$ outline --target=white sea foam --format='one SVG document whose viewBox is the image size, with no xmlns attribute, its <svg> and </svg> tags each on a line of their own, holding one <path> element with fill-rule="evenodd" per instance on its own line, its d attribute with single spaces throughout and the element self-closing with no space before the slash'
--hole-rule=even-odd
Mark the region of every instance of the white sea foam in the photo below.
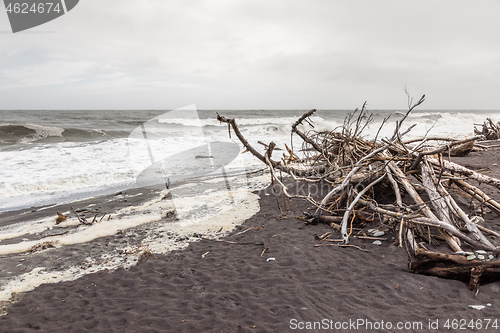
<svg viewBox="0 0 500 333">
<path fill-rule="evenodd" d="M 272 117 L 250 118 L 245 118 L 243 114 L 242 117 L 236 117 L 236 121 L 239 126 L 253 126 L 262 125 L 266 126 L 271 125 L 282 125 L 286 126 L 290 128 L 293 123 L 297 121 L 298 117 Z M 164 118 L 158 119 L 158 123 L 163 124 L 173 124 L 187 126 L 192 127 L 217 126 L 221 126 L 221 124 L 215 117 L 207 119 L 181 118 L 170 118 Z M 322 117 L 316 115 L 311 117 L 311 120 L 317 122 L 324 120 Z"/>
<path fill-rule="evenodd" d="M 132 186 L 140 173 L 154 162 L 165 159 L 178 154 L 177 158 L 168 160 L 166 176 L 194 173 L 199 164 L 183 160 L 182 152 L 217 141 L 230 143 L 235 141 L 240 147 L 240 151 L 244 150 L 235 137 L 228 138 L 226 125 L 220 125 L 216 119 L 198 119 L 195 110 L 187 108 L 186 110 L 166 113 L 143 124 L 148 138 L 144 139 L 141 126 L 131 132 L 130 137 L 90 143 L 69 142 L 30 146 L 21 150 L 0 150 L 0 177 L 2 184 L 0 188 L 0 210 L 10 210 L 16 208 L 59 202 L 65 198 L 72 199 L 103 193 L 106 188 L 119 190 Z M 474 123 L 481 123 L 488 117 L 495 119 L 499 117 L 499 112 L 462 112 L 449 111 L 445 112 L 412 112 L 403 125 L 403 130 L 414 124 L 418 125 L 405 137 L 409 139 L 422 136 L 430 130 L 429 135 L 438 135 L 456 137 L 473 135 Z M 241 131 L 252 145 L 262 152 L 266 149 L 256 142 L 268 143 L 273 141 L 284 150 L 284 143 L 290 144 L 290 128 L 297 118 L 288 116 L 280 117 L 276 115 L 247 117 L 242 113 L 236 120 L 242 126 Z M 343 124 L 343 117 L 334 113 L 318 111 L 319 116 L 312 116 L 312 122 L 316 131 L 329 131 Z M 390 118 L 380 132 L 379 137 L 391 137 L 394 130 L 396 119 L 402 119 L 400 115 Z M 368 137 L 374 137 L 380 126 L 383 117 L 378 117 L 363 133 Z M 60 135 L 63 128 L 37 125 L 33 125 L 40 133 L 44 131 L 53 135 Z M 248 153 L 242 155 L 241 159 L 248 166 L 260 166 L 260 162 Z M 166 123 L 187 123 L 192 126 L 178 132 L 170 130 Z M 295 135 L 292 148 L 296 151 L 300 150 L 302 143 L 299 137 Z M 299 127 L 304 131 L 311 129 L 307 123 Z M 202 129 L 205 124 L 218 125 L 209 129 Z"/>
<path fill-rule="evenodd" d="M 55 219 L 51 218 L 49 219 L 43 219 L 35 221 L 27 221 L 22 223 L 11 225 L 6 226 L 0 229 L 0 242 L 4 240 L 10 239 L 17 238 L 27 235 L 31 235 L 43 232 L 53 227 Z M 70 222 L 64 222 L 59 226 L 65 227 L 70 225 Z M 2 245 L 0 245 L 0 253 L 2 253 L 2 249 Z M 13 253 L 7 251 L 6 253 Z M 14 252 L 20 252 L 16 251 Z M 21 252 L 25 251 L 20 251 Z"/>
<path fill-rule="evenodd" d="M 166 194 L 161 192 L 160 196 L 138 206 L 127 207 L 112 215 L 112 219 L 89 226 L 81 226 L 76 229 L 70 228 L 79 224 L 77 217 L 72 217 L 57 226 L 59 230 L 56 236 L 40 238 L 36 240 L 24 241 L 13 244 L 0 245 L 0 254 L 23 253 L 45 242 L 51 242 L 53 246 L 61 246 L 92 241 L 97 238 L 114 235 L 119 231 L 159 221 L 169 212 L 175 209 L 180 226 L 195 225 L 199 220 L 208 219 L 222 214 L 240 204 L 249 205 L 245 201 L 249 190 L 254 190 L 268 185 L 260 179 L 252 182 L 253 186 L 249 186 L 245 173 L 238 173 L 227 176 L 219 170 L 212 173 L 211 178 L 205 180 L 199 179 L 196 183 L 190 184 L 188 183 L 171 189 L 172 200 L 161 200 Z M 19 238 L 25 235 L 36 235 L 55 227 L 53 217 L 42 220 L 26 222 L 19 224 L 7 226 L 0 229 L 0 240 Z M 230 164 L 242 167 L 241 155 Z M 65 229 L 69 229 L 69 233 L 60 235 Z"/>
<path fill-rule="evenodd" d="M 482 124 L 488 116 L 493 119 L 498 119 L 500 115 L 497 111 L 476 113 L 472 112 L 459 112 L 455 111 L 443 112 L 431 111 L 433 112 L 411 112 L 403 124 L 401 131 L 402 133 L 411 126 L 416 125 L 409 133 L 405 135 L 405 139 L 412 139 L 422 137 L 426 135 L 454 138 L 461 138 L 474 135 L 474 124 Z M 396 120 L 401 120 L 403 114 L 395 114 L 389 118 L 387 122 L 380 131 L 379 138 L 387 137 L 391 137 L 394 132 Z M 382 124 L 383 117 L 378 117 L 370 124 L 362 134 L 369 138 L 374 138 Z M 332 129 L 343 124 L 339 121 L 326 121 L 326 123 L 320 123 L 321 130 L 329 128 Z"/>
<path fill-rule="evenodd" d="M 220 142 L 234 142 L 221 135 L 213 133 L 211 137 L 204 136 L 203 133 L 195 133 L 185 137 L 168 137 L 148 140 L 147 144 L 143 139 L 129 138 L 116 139 L 95 143 L 62 143 L 30 147 L 22 152 L 16 151 L 1 151 L 2 167 L 0 171 L 2 182 L 0 189 L 0 210 L 8 210 L 46 204 L 60 203 L 66 200 L 74 200 L 99 194 L 106 194 L 135 186 L 136 178 L 141 172 L 152 164 L 151 158 L 158 161 L 177 155 L 175 159 L 169 159 L 166 168 L 166 176 L 197 174 L 203 160 L 186 161 L 183 152 L 200 146 L 213 139 L 222 137 Z M 227 169 L 236 169 L 258 164 L 250 154 L 243 154 L 239 161 L 225 165 Z M 240 151 L 244 150 L 239 143 Z M 274 138 L 280 139 L 279 135 Z"/>
<path fill-rule="evenodd" d="M 239 189 L 231 192 L 232 199 L 228 200 L 227 194 L 207 195 L 175 199 L 174 204 L 181 217 L 178 221 L 169 223 L 151 233 L 144 241 L 143 246 L 156 253 L 166 253 L 172 250 L 186 246 L 190 240 L 179 241 L 171 236 L 197 233 L 210 237 L 220 235 L 219 231 L 228 232 L 259 211 L 258 196 L 244 189 Z M 164 200 L 155 199 L 140 206 L 126 208 L 117 213 L 113 220 L 98 223 L 71 234 L 45 238 L 37 241 L 23 242 L 11 245 L 0 246 L 0 253 L 4 254 L 14 252 L 25 251 L 41 242 L 49 242 L 58 247 L 90 241 L 94 239 L 115 234 L 119 231 L 158 221 L 162 218 L 164 211 L 171 209 L 172 205 Z M 111 253 L 103 253 L 99 258 L 86 258 L 88 265 L 79 265 L 67 268 L 62 271 L 49 271 L 43 267 L 36 267 L 29 272 L 3 281 L 1 285 L 0 296 L 0 301 L 7 301 L 14 293 L 25 292 L 33 289 L 42 284 L 74 280 L 86 274 L 92 273 L 103 270 L 111 270 L 121 267 L 126 268 L 136 263 L 141 254 L 129 247 L 125 247 Z M 188 219 L 181 218 L 204 205 L 210 205 L 199 217 L 193 216 Z M 222 205 L 222 209 L 215 210 L 215 206 L 220 206 L 225 201 L 226 205 Z"/>
<path fill-rule="evenodd" d="M 0 229 L 0 240 L 12 240 L 27 235 L 31 240 L 9 245 L 0 243 L 0 253 L 20 253 L 49 240 L 59 248 L 117 234 L 121 230 L 134 230 L 137 226 L 148 233 L 143 243 L 157 253 L 165 253 L 174 248 L 185 246 L 186 242 L 176 242 L 176 236 L 196 233 L 212 235 L 219 230 L 228 231 L 258 211 L 258 198 L 249 192 L 269 185 L 268 175 L 248 180 L 239 173 L 224 179 L 220 168 L 211 169 L 201 160 L 195 162 L 183 160 L 183 152 L 200 147 L 210 146 L 212 142 L 237 143 L 240 153 L 245 150 L 235 137 L 228 138 L 227 126 L 214 119 L 197 119 L 192 107 L 181 113 L 174 112 L 154 118 L 144 124 L 147 139 L 141 127 L 136 128 L 129 137 L 97 142 L 69 142 L 46 144 L 32 144 L 16 149 L 0 149 L 0 210 L 43 204 L 58 203 L 134 186 L 140 173 L 161 159 L 169 162 L 166 171 L 168 176 L 194 175 L 201 167 L 205 168 L 205 181 L 182 185 L 182 181 L 172 188 L 173 200 L 167 201 L 157 198 L 138 206 L 129 207 L 114 213 L 112 219 L 90 226 L 74 227 L 79 221 L 74 217 L 56 227 L 53 218 L 39 221 L 29 221 Z M 86 259 L 92 265 L 71 267 L 62 271 L 52 271 L 41 266 L 21 275 L 4 280 L 1 285 L 0 300 L 6 300 L 15 292 L 31 290 L 42 283 L 72 280 L 94 271 L 131 265 L 136 262 L 138 255 L 124 247 L 110 250 L 100 256 Z M 423 135 L 434 125 L 430 135 L 455 137 L 473 134 L 473 123 L 481 123 L 488 117 L 498 120 L 499 112 L 417 112 L 410 115 L 403 126 L 404 130 L 414 123 L 418 124 L 405 138 L 411 138 Z M 262 153 L 266 149 L 256 141 L 267 143 L 273 141 L 281 148 L 290 143 L 290 127 L 299 117 L 278 116 L 284 112 L 278 114 L 246 116 L 243 112 L 236 118 L 242 132 L 251 144 Z M 343 118 L 334 113 L 319 113 L 312 118 L 315 131 L 329 131 L 343 124 Z M 241 154 L 223 168 L 228 173 L 262 166 L 261 162 L 249 153 Z M 62 127 L 32 125 L 38 137 L 62 136 Z M 394 130 L 394 120 L 402 118 L 400 114 L 389 120 L 378 137 L 391 136 Z M 36 236 L 52 228 L 69 231 L 66 235 L 40 238 Z M 366 136 L 373 138 L 383 119 L 376 119 L 367 129 Z M 177 222 L 163 223 L 166 213 L 175 208 L 179 218 Z M 303 142 L 294 134 L 293 147 L 297 153 Z M 304 131 L 312 129 L 307 123 L 299 127 Z M 281 152 L 275 151 L 275 159 L 281 158 Z M 226 180 L 231 189 L 227 191 Z"/>
<path fill-rule="evenodd" d="M 47 126 L 40 125 L 34 124 L 25 124 L 24 127 L 35 131 L 35 135 L 32 137 L 24 137 L 21 141 L 21 143 L 28 143 L 36 141 L 44 138 L 51 137 L 62 137 L 62 133 L 64 132 L 64 129 L 59 127 Z"/>
</svg>

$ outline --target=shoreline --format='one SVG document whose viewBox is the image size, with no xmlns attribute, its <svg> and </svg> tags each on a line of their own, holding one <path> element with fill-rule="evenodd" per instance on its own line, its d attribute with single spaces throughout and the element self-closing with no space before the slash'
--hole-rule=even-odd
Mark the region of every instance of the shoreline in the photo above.
<svg viewBox="0 0 500 333">
<path fill-rule="evenodd" d="M 101 272 L 72 281 L 41 285 L 34 290 L 23 295 L 19 301 L 8 306 L 6 315 L 0 317 L 0 328 L 7 333 L 36 328 L 48 332 L 84 330 L 113 330 L 191 332 L 195 331 L 262 332 L 291 330 L 291 320 L 298 322 L 316 322 L 325 319 L 343 322 L 360 319 L 376 322 L 422 322 L 425 329 L 430 321 L 439 320 L 442 326 L 447 319 L 459 319 L 496 318 L 499 306 L 500 283 L 492 283 L 481 286 L 476 297 L 463 282 L 413 274 L 408 271 L 406 253 L 403 249 L 394 246 L 392 236 L 378 247 L 367 240 L 353 239 L 352 243 L 372 252 L 334 246 L 315 247 L 315 236 L 332 230 L 326 225 L 305 225 L 295 217 L 309 208 L 309 204 L 296 200 L 292 201 L 295 212 L 289 212 L 288 218 L 282 218 L 275 200 L 266 195 L 267 190 L 260 193 L 260 210 L 232 232 L 220 240 L 200 239 L 181 250 L 175 250 L 165 255 L 154 255 L 146 258 L 137 265 L 109 273 Z M 494 165 L 500 160 L 500 150 L 485 151 L 452 160 L 480 169 L 489 168 L 489 174 L 499 177 L 500 168 Z M 485 225 L 500 229 L 500 218 L 490 213 L 485 218 Z M 498 190 L 490 187 L 481 187 L 490 195 L 496 198 L 500 196 Z M 468 306 L 492 304 L 479 312 Z M 359 331 L 370 331 L 362 327 Z"/>
<path fill-rule="evenodd" d="M 0 213 L 0 228 L 6 227 L 13 224 L 25 221 L 31 221 L 40 220 L 53 217 L 55 222 L 57 216 L 56 211 L 73 213 L 71 207 L 78 211 L 85 209 L 90 209 L 103 212 L 113 212 L 132 205 L 136 205 L 151 199 L 161 190 L 150 188 L 134 188 L 132 189 L 123 190 L 113 194 L 98 196 L 61 204 L 46 205 L 8 211 Z M 139 195 L 143 194 L 140 201 L 130 199 Z"/>
<path fill-rule="evenodd" d="M 217 192 L 217 188 L 212 181 L 207 185 L 197 184 L 196 189 L 209 189 L 192 197 L 192 189 L 188 187 L 176 188 L 173 199 L 163 190 L 152 187 L 122 191 L 113 195 L 103 196 L 57 206 L 46 209 L 28 209 L 16 214 L 4 215 L 4 225 L 17 223 L 14 228 L 3 234 L 0 239 L 0 301 L 5 302 L 11 297 L 11 293 L 24 292 L 31 290 L 42 284 L 73 280 L 97 271 L 108 270 L 134 265 L 145 255 L 163 253 L 185 247 L 197 237 L 219 237 L 224 235 L 256 212 L 256 196 L 245 190 L 235 188 L 225 194 Z M 94 210 L 86 216 L 88 222 L 92 221 L 96 211 L 102 212 L 97 222 L 91 225 L 83 225 L 73 212 L 66 222 L 56 224 L 56 211 L 67 212 L 72 207 L 82 215 L 85 208 Z M 204 203 L 208 198 L 219 204 L 230 201 L 229 205 L 211 213 L 204 208 Z M 27 223 L 28 218 L 33 221 L 37 223 Z M 197 203 L 191 206 L 194 199 Z"/>
</svg>

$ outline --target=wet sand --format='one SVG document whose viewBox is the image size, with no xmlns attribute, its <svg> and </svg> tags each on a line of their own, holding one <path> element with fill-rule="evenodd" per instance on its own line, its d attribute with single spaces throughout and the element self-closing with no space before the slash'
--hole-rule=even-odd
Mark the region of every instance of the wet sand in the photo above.
<svg viewBox="0 0 500 333">
<path fill-rule="evenodd" d="M 0 317 L 0 332 L 77 332 L 82 331 L 107 332 L 283 332 L 318 326 L 308 331 L 357 332 L 373 331 L 378 327 L 380 332 L 399 332 L 447 331 L 444 326 L 447 320 L 500 319 L 500 286 L 498 282 L 481 286 L 476 297 L 463 282 L 408 273 L 406 251 L 394 245 L 395 237 L 387 235 L 381 246 L 373 245 L 372 241 L 353 238 L 352 243 L 370 252 L 351 247 L 324 246 L 314 247 L 319 242 L 313 237 L 332 230 L 326 225 L 307 225 L 293 217 L 310 208 L 306 202 L 293 201 L 294 212 L 288 212 L 288 218 L 283 218 L 273 197 L 261 192 L 260 211 L 229 235 L 218 240 L 198 239 L 183 250 L 177 250 L 165 255 L 151 255 L 132 268 L 93 274 L 74 281 L 42 285 L 35 290 L 19 296 L 19 300 L 6 308 L 7 314 Z M 493 176 L 500 177 L 500 149 L 483 152 L 476 152 L 455 161 Z M 488 212 L 485 217 L 485 226 L 500 231 L 500 218 Z M 499 189 L 481 186 L 486 193 L 499 200 Z M 492 304 L 481 311 L 471 309 L 468 305 L 481 305 Z M 410 328 L 399 330 L 394 327 L 399 322 Z M 47 260 L 54 257 L 52 250 L 47 250 Z M 428 326 L 437 324 L 438 331 Z M 73 250 L 82 251 L 78 244 Z M 394 326 L 388 330 L 389 322 Z"/>
</svg>

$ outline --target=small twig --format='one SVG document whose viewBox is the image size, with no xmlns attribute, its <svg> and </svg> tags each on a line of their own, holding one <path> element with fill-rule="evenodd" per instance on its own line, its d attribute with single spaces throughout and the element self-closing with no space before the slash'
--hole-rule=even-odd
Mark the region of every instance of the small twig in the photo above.
<svg viewBox="0 0 500 333">
<path fill-rule="evenodd" d="M 40 238 L 43 238 L 57 236 L 61 236 L 66 234 L 70 231 L 66 231 L 64 232 L 55 234 L 51 234 L 45 235 Z"/>
<path fill-rule="evenodd" d="M 80 223 L 88 225 L 90 225 L 93 223 L 89 223 L 85 218 L 85 217 L 80 216 L 73 207 L 70 207 L 76 215 Z"/>
<path fill-rule="evenodd" d="M 107 212 L 104 212 L 100 220 L 98 221 L 101 222 L 102 221 L 105 216 L 106 216 Z"/>
<path fill-rule="evenodd" d="M 365 187 L 356 197 L 351 203 L 344 214 L 342 223 L 342 227 L 341 231 L 342 237 L 345 243 L 348 244 L 348 240 L 349 236 L 347 233 L 347 223 L 349 214 L 360 199 L 367 191 L 386 177 L 386 173 Z"/>
<path fill-rule="evenodd" d="M 261 229 L 265 227 L 264 225 L 260 225 L 262 226 L 252 227 L 248 228 L 244 230 L 234 234 L 235 236 L 238 235 L 245 233 L 250 230 L 254 230 Z"/>
<path fill-rule="evenodd" d="M 224 240 L 212 239 L 204 237 L 200 237 L 200 238 L 205 240 L 218 242 L 222 242 L 230 244 L 243 245 L 264 245 L 264 243 L 252 242 L 239 242 Z"/>
<path fill-rule="evenodd" d="M 405 90 L 409 99 L 409 109 L 406 113 L 401 120 L 396 122 L 396 128 L 393 135 L 391 139 L 391 141 L 395 141 L 398 136 L 402 123 L 406 120 L 411 111 L 420 105 L 425 101 L 425 95 L 422 96 L 419 101 L 415 104 L 411 105 L 412 101 L 407 90 Z"/>
<path fill-rule="evenodd" d="M 357 236 L 355 237 L 359 239 L 374 240 L 382 240 L 386 241 L 389 239 L 387 238 L 376 237 L 370 236 Z"/>
<path fill-rule="evenodd" d="M 367 252 L 374 252 L 371 250 L 364 249 L 356 245 L 350 244 L 336 244 L 328 243 L 324 243 L 322 244 L 318 244 L 314 245 L 314 247 L 329 246 L 347 247 L 353 247 L 362 251 Z"/>
</svg>

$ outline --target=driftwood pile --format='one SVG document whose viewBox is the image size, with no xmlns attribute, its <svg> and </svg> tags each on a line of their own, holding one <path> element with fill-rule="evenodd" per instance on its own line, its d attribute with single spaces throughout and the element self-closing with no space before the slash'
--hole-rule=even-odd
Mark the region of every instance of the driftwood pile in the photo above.
<svg viewBox="0 0 500 333">
<path fill-rule="evenodd" d="M 492 118 L 487 118 L 485 122 L 481 125 L 478 126 L 482 126 L 481 130 L 480 130 L 475 127 L 474 130 L 475 134 L 484 136 L 486 140 L 500 140 L 500 122 L 495 123 L 490 119 Z"/>
<path fill-rule="evenodd" d="M 304 124 L 312 125 L 310 117 L 317 110 L 311 110 L 299 118 L 291 127 L 292 135 L 297 134 L 303 141 L 303 152 L 308 152 L 304 158 L 298 158 L 287 145 L 288 154 L 279 160 L 273 159 L 274 141 L 267 144 L 263 155 L 250 145 L 238 128 L 236 121 L 217 114 L 218 121 L 228 124 L 230 135 L 232 130 L 247 150 L 268 166 L 273 180 L 281 186 L 284 198 L 303 198 L 315 206 L 315 213 L 305 216 L 309 223 L 334 221 L 340 232 L 339 244 L 348 245 L 354 224 L 369 215 L 378 220 L 394 232 L 401 246 L 406 248 L 409 254 L 409 268 L 411 272 L 463 280 L 469 283 L 470 289 L 477 289 L 480 282 L 500 279 L 500 262 L 497 258 L 499 250 L 490 237 L 500 238 L 500 234 L 483 226 L 482 219 L 473 212 L 467 213 L 461 203 L 474 200 L 500 216 L 500 204 L 471 183 L 475 181 L 500 189 L 500 180 L 485 175 L 450 161 L 449 156 L 453 154 L 462 155 L 473 149 L 475 140 L 484 139 L 483 134 L 463 140 L 455 140 L 437 137 L 423 137 L 417 140 L 404 140 L 404 136 L 416 125 L 403 130 L 403 123 L 412 110 L 424 102 L 425 95 L 417 102 L 409 101 L 408 110 L 403 118 L 397 122 L 391 138 L 377 138 L 382 126 L 386 125 L 388 118 L 384 120 L 375 138 L 368 140 L 361 135 L 373 118 L 365 106 L 346 117 L 344 125 L 329 132 L 303 131 L 299 129 Z M 275 171 L 288 173 L 296 181 L 329 185 L 329 192 L 319 200 L 310 195 L 290 194 L 287 187 Z M 448 247 L 440 246 L 444 241 Z"/>
</svg>

